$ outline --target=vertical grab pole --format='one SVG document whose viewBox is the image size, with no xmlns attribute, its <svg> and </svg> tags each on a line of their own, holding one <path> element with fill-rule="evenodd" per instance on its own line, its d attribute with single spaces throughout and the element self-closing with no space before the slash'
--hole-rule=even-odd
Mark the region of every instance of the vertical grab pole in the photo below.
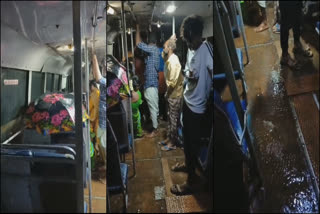
<svg viewBox="0 0 320 214">
<path fill-rule="evenodd" d="M 133 29 L 132 28 L 130 29 L 131 35 L 130 33 L 131 44 L 132 56 L 133 60 L 133 64 L 132 69 L 133 69 L 132 73 L 135 74 L 135 64 L 134 53 L 134 49 L 133 34 Z"/>
<path fill-rule="evenodd" d="M 172 20 L 172 35 L 175 34 L 175 18 L 173 15 Z"/>
<path fill-rule="evenodd" d="M 132 110 L 131 106 L 132 100 L 131 101 L 132 93 L 130 85 L 130 76 L 129 67 L 128 52 L 127 41 L 126 28 L 126 24 L 124 6 L 124 1 L 122 1 L 121 4 L 121 10 L 122 24 L 124 43 L 123 41 L 125 53 L 127 64 L 127 77 L 129 85 L 130 94 L 129 101 L 129 115 L 130 127 L 132 142 L 132 155 L 133 163 L 134 177 L 136 174 L 135 159 L 135 155 L 134 136 L 133 127 L 132 114 Z"/>
<path fill-rule="evenodd" d="M 89 191 L 89 213 L 92 213 L 92 195 L 91 176 L 91 151 L 90 146 L 91 146 L 90 127 L 90 120 L 88 120 L 88 124 L 87 131 L 88 132 L 87 139 L 88 144 L 87 145 L 88 156 L 89 158 L 88 163 L 89 173 L 88 177 L 89 177 L 88 181 Z M 88 49 L 87 38 L 85 38 L 85 66 L 86 64 L 85 71 L 85 88 L 87 100 L 86 105 L 87 110 L 90 115 L 89 108 L 89 93 L 90 89 L 89 82 L 89 72 L 88 53 Z"/>
<path fill-rule="evenodd" d="M 80 11 L 80 1 L 72 1 L 73 17 L 73 26 L 74 52 L 74 68 L 73 66 L 74 74 L 74 94 L 75 116 L 75 127 L 77 144 L 76 145 L 76 167 L 77 189 L 76 193 L 77 205 L 77 213 L 84 213 L 84 176 L 83 172 L 84 168 L 83 163 L 83 137 L 82 114 L 82 86 L 81 63 L 81 34 Z"/>
<path fill-rule="evenodd" d="M 108 170 L 106 170 L 106 193 L 107 207 L 107 211 L 105 212 L 110 213 L 111 211 L 110 204 L 110 200 L 108 188 Z M 107 33 L 108 25 L 108 13 L 106 13 L 106 34 L 107 36 L 108 31 Z M 108 44 L 109 46 L 108 41 L 106 36 L 106 59 L 107 59 L 108 53 Z M 106 143 L 106 155 L 108 151 L 108 143 Z M 106 62 L 105 67 L 107 73 L 107 60 L 105 62 L 105 64 Z M 108 136 L 108 131 L 106 127 L 106 136 Z M 108 6 L 108 0 L 106 2 L 106 6 Z M 107 74 L 106 76 L 106 82 L 107 80 Z M 107 94 L 106 95 L 107 97 Z M 107 160 L 106 161 L 107 163 Z"/>
</svg>

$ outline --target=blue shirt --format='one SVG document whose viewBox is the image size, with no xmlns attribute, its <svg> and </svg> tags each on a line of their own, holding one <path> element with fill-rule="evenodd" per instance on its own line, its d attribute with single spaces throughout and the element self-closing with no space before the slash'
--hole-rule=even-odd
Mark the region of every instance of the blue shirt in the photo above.
<svg viewBox="0 0 320 214">
<path fill-rule="evenodd" d="M 159 69 L 160 59 L 160 55 L 158 47 L 157 47 L 154 45 L 148 45 L 142 42 L 140 42 L 137 46 L 141 49 L 149 54 L 146 64 L 146 70 L 144 74 L 145 78 L 145 82 L 144 89 L 146 89 L 149 87 L 154 87 L 158 88 L 158 74 L 157 70 Z"/>
<path fill-rule="evenodd" d="M 164 63 L 163 59 L 161 55 L 163 51 L 163 48 L 159 48 L 160 53 L 159 56 L 160 60 L 159 71 L 164 71 Z"/>
<path fill-rule="evenodd" d="M 99 81 L 100 85 L 100 94 L 99 111 L 99 125 L 101 129 L 106 129 L 106 108 L 107 110 L 106 97 L 107 89 L 106 78 L 102 77 Z"/>
</svg>

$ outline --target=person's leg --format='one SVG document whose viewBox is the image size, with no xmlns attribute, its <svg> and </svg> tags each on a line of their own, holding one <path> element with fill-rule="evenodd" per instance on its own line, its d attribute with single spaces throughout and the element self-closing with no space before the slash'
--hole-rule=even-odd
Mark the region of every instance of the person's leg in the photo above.
<svg viewBox="0 0 320 214">
<path fill-rule="evenodd" d="M 282 52 L 280 63 L 283 65 L 289 65 L 287 66 L 294 68 L 296 65 L 297 67 L 297 62 L 293 59 L 291 57 L 288 51 L 289 30 L 291 28 L 292 16 L 292 12 L 290 9 L 290 7 L 285 7 L 288 6 L 282 3 L 284 2 L 279 2 L 279 6 L 281 18 L 280 38 L 280 41 Z"/>
<path fill-rule="evenodd" d="M 274 1 L 274 16 L 273 31 L 275 33 L 280 33 L 280 20 L 281 20 L 280 18 L 279 3 L 278 1 Z"/>
<path fill-rule="evenodd" d="M 153 134 L 147 137 L 154 137 L 155 133 L 154 131 L 156 130 L 157 130 L 158 126 L 158 121 L 157 119 L 159 111 L 158 106 L 158 92 L 157 88 L 153 87 L 150 87 L 145 90 L 145 98 L 148 104 L 149 109 L 153 127 L 154 130 L 152 133 Z"/>
<path fill-rule="evenodd" d="M 168 104 L 169 111 L 168 115 L 169 119 L 168 133 L 169 141 L 167 141 L 167 146 L 162 147 L 162 150 L 168 151 L 169 150 L 174 149 L 176 148 L 177 136 L 177 128 L 178 112 L 177 106 L 180 99 L 176 99 L 168 98 Z M 178 108 L 180 107 L 179 105 Z"/>
<path fill-rule="evenodd" d="M 194 185 L 197 183 L 197 176 L 195 171 L 198 159 L 199 150 L 200 150 L 199 144 L 200 136 L 201 125 L 204 121 L 204 115 L 194 113 L 188 108 L 186 104 L 184 104 L 183 109 L 183 120 L 184 128 L 183 126 L 184 141 L 184 145 L 185 161 L 186 171 L 188 175 L 186 182 L 180 185 L 175 184 L 171 188 L 171 192 L 178 195 L 184 195 L 189 194 L 195 191 Z"/>
<path fill-rule="evenodd" d="M 99 125 L 98 130 L 98 138 L 100 139 L 99 148 L 101 156 L 102 159 L 105 164 L 106 160 L 106 130 L 101 128 Z"/>
<path fill-rule="evenodd" d="M 141 115 L 139 110 L 139 113 L 137 123 L 137 137 L 142 137 L 143 135 L 143 133 L 141 123 Z"/>
<path fill-rule="evenodd" d="M 193 129 L 192 131 L 192 113 L 187 106 L 186 102 L 185 104 L 184 102 L 183 111 L 183 125 L 184 145 L 185 163 L 185 167 L 186 165 L 188 175 L 195 173 L 195 167 L 193 164 L 192 157 L 193 159 L 192 151 L 192 139 L 194 134 L 195 134 Z"/>
<path fill-rule="evenodd" d="M 261 24 L 257 27 L 255 28 L 255 32 L 261 32 L 269 28 L 269 26 L 267 21 L 266 8 L 266 1 L 258 1 L 258 5 L 259 4 L 262 15 L 263 20 L 262 20 Z"/>
<path fill-rule="evenodd" d="M 294 16 L 293 30 L 294 38 L 294 45 L 293 52 L 302 54 L 304 56 L 308 57 L 312 57 L 313 55 L 312 51 L 311 50 L 308 46 L 305 47 L 301 42 L 300 38 L 301 34 L 301 30 L 302 14 L 302 9 L 301 9 L 298 4 L 295 9 Z"/>
<path fill-rule="evenodd" d="M 178 141 L 178 121 L 180 112 L 181 98 L 175 98 L 174 100 L 173 98 L 172 111 L 172 127 L 171 138 L 173 142 L 173 143 L 175 146 Z"/>
</svg>

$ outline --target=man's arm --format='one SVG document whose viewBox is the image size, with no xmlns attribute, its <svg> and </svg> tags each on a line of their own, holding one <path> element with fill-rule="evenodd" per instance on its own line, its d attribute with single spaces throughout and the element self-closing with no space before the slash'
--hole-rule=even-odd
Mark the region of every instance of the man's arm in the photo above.
<svg viewBox="0 0 320 214">
<path fill-rule="evenodd" d="M 94 53 L 92 58 L 92 62 L 93 66 L 92 64 L 93 75 L 94 77 L 97 82 L 100 82 L 100 80 L 102 77 L 99 67 L 96 55 Z"/>
<path fill-rule="evenodd" d="M 148 53 L 152 53 L 154 51 L 154 47 L 151 47 L 144 43 L 141 39 L 140 32 L 140 28 L 138 24 L 136 27 L 137 28 L 136 31 L 136 46 L 144 51 Z"/>
<path fill-rule="evenodd" d="M 139 45 L 137 44 L 141 43 L 140 30 L 138 23 L 136 26 L 136 38 L 135 36 L 136 41 L 136 45 Z"/>
</svg>

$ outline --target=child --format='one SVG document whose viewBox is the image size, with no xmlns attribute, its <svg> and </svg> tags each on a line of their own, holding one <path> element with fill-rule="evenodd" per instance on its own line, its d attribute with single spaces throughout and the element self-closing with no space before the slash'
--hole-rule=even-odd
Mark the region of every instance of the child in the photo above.
<svg viewBox="0 0 320 214">
<path fill-rule="evenodd" d="M 133 87 L 134 91 L 132 91 L 132 109 L 133 125 L 135 138 L 139 138 L 143 137 L 141 123 L 141 117 L 139 109 L 139 107 L 142 103 L 142 97 L 140 91 L 139 92 L 140 82 L 138 76 L 134 75 L 132 78 Z"/>
</svg>

